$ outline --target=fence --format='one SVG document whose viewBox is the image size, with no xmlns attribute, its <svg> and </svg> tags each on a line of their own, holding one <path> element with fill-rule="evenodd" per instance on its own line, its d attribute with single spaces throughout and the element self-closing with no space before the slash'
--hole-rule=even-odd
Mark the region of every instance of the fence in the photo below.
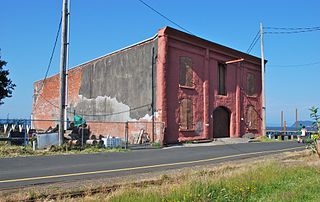
<svg viewBox="0 0 320 202">
<path fill-rule="evenodd" d="M 31 125 L 29 120 L 25 119 L 0 119 L 0 134 L 2 134 L 2 136 L 0 136 L 0 141 L 6 141 L 10 143 L 10 144 L 21 145 L 27 145 L 29 140 L 29 136 L 28 134 L 31 128 Z"/>
<path fill-rule="evenodd" d="M 162 144 L 164 136 L 164 125 L 162 122 L 142 121 L 113 122 L 103 121 L 86 121 L 87 126 L 85 130 L 78 130 L 67 128 L 70 129 L 66 131 L 65 137 L 67 137 L 66 134 L 74 133 L 78 133 L 79 142 L 74 142 L 78 144 L 78 143 L 85 144 L 87 139 L 100 139 L 106 137 L 114 137 L 121 138 L 124 142 L 124 143 L 130 147 L 130 145 L 144 145 L 155 142 Z M 57 126 L 60 120 L 46 119 L 36 119 L 30 120 L 24 119 L 23 121 L 18 119 L 12 120 L 3 119 L 5 120 L 0 120 L 0 132 L 4 133 L 6 138 L 12 131 L 23 131 L 27 134 L 26 140 L 31 137 L 34 132 L 40 133 L 53 132 L 53 133 L 58 131 Z M 67 121 L 67 125 L 70 126 L 70 121 Z"/>
<path fill-rule="evenodd" d="M 267 130 L 265 135 L 271 139 L 293 139 L 297 138 L 297 136 L 301 134 L 301 131 L 297 130 L 289 130 L 291 131 L 283 130 Z M 307 137 L 311 136 L 313 134 L 317 132 L 315 131 L 307 131 L 306 134 Z"/>
</svg>

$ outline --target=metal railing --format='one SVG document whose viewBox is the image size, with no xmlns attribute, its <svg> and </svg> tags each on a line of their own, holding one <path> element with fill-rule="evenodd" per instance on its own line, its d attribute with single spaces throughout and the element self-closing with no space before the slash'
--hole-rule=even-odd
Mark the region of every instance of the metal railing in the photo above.
<svg viewBox="0 0 320 202">
<path fill-rule="evenodd" d="M 293 139 L 297 138 L 298 135 L 301 135 L 301 131 L 297 130 L 266 130 L 266 136 L 270 138 L 271 139 L 277 139 L 281 138 L 282 139 Z M 311 131 L 307 131 L 306 134 L 307 137 L 313 135 L 311 134 L 317 133 L 317 131 L 309 130 Z"/>
</svg>

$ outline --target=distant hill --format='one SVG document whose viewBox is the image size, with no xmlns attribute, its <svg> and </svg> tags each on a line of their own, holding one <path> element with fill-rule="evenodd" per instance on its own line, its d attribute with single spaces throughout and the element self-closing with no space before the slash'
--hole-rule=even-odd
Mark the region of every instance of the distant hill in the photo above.
<svg viewBox="0 0 320 202">
<path fill-rule="evenodd" d="M 312 123 L 314 122 L 311 121 L 298 121 L 298 126 L 301 127 L 299 126 L 304 126 L 308 128 L 311 128 L 312 127 Z M 291 127 L 295 127 L 296 125 L 296 123 L 295 123 L 291 125 Z"/>
</svg>

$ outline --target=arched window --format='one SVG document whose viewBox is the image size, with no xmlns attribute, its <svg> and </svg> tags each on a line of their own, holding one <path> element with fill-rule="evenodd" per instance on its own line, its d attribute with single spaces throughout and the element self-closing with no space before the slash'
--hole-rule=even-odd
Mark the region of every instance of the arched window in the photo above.
<svg viewBox="0 0 320 202">
<path fill-rule="evenodd" d="M 180 57 L 179 77 L 179 83 L 181 86 L 185 86 L 192 87 L 193 85 L 193 66 L 192 59 L 189 57 Z"/>
<path fill-rule="evenodd" d="M 247 111 L 247 125 L 249 129 L 256 129 L 258 128 L 257 123 L 257 113 L 255 109 L 254 110 L 254 106 L 250 105 L 249 104 Z"/>
<path fill-rule="evenodd" d="M 184 98 L 186 99 L 182 99 L 180 103 L 180 128 L 183 129 L 193 129 L 193 107 L 192 100 L 190 99 Z"/>
</svg>

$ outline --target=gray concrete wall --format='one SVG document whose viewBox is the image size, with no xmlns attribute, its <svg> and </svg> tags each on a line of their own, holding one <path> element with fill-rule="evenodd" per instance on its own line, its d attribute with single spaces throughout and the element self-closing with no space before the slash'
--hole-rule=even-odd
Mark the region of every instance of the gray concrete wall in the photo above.
<svg viewBox="0 0 320 202">
<path fill-rule="evenodd" d="M 156 58 L 157 52 L 157 39 L 155 39 L 119 52 L 110 55 L 89 63 L 82 67 L 82 75 L 78 102 L 70 106 L 69 110 L 73 111 L 77 114 L 82 115 L 88 120 L 103 121 L 117 121 L 138 120 L 144 117 L 150 117 L 152 112 L 151 108 L 152 96 L 152 48 L 154 47 Z M 154 69 L 154 78 L 156 78 L 156 69 Z"/>
</svg>

